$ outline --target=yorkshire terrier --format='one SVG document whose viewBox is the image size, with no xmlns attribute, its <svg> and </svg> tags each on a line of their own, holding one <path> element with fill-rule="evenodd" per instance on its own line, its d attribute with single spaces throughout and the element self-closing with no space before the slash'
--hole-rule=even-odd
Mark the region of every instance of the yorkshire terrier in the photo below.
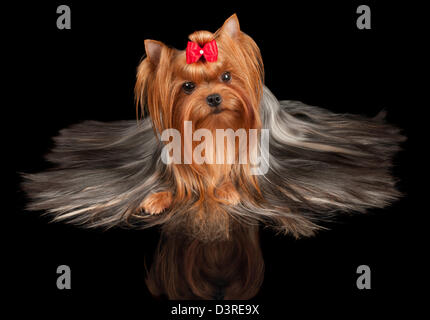
<svg viewBox="0 0 430 320">
<path fill-rule="evenodd" d="M 400 196 L 391 173 L 392 157 L 399 149 L 399 143 L 404 140 L 398 129 L 386 123 L 382 112 L 373 118 L 344 114 L 336 114 L 320 108 L 293 101 L 278 101 L 264 84 L 264 69 L 260 51 L 253 39 L 241 31 L 237 17 L 233 14 L 217 32 L 197 31 L 190 35 L 186 50 L 178 50 L 153 40 L 145 40 L 146 56 L 138 66 L 135 90 L 138 121 L 122 121 L 107 123 L 88 121 L 63 130 L 55 140 L 56 146 L 46 158 L 57 166 L 45 172 L 25 175 L 24 188 L 31 199 L 28 209 L 46 211 L 54 215 L 55 219 L 92 227 L 132 226 L 144 228 L 161 224 L 165 235 L 181 234 L 201 242 L 225 241 L 234 236 L 234 231 L 248 225 L 256 236 L 254 224 L 262 223 L 295 236 L 311 236 L 319 227 L 318 222 L 331 217 L 338 212 L 363 212 L 367 209 L 385 207 Z M 218 144 L 211 140 L 220 129 L 244 130 L 248 144 L 244 149 L 235 139 L 233 161 L 196 163 L 192 155 L 198 147 L 203 157 L 213 159 L 218 155 Z M 251 139 L 251 130 L 256 130 L 261 139 L 263 129 L 269 132 L 267 155 L 259 157 L 268 167 L 261 174 L 254 174 L 250 161 L 237 161 L 243 154 L 249 159 L 252 151 L 265 152 L 261 141 Z M 175 163 L 162 160 L 168 140 L 163 139 L 163 132 L 173 129 L 179 131 L 181 149 Z M 186 123 L 191 124 L 191 135 L 203 128 L 207 134 L 199 146 L 195 141 L 187 145 Z M 229 156 L 226 148 L 222 160 Z"/>
</svg>

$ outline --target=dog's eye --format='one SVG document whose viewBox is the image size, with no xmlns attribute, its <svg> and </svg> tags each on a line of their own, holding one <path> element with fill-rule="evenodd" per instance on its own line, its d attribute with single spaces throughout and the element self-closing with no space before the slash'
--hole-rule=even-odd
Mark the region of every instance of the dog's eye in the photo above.
<svg viewBox="0 0 430 320">
<path fill-rule="evenodd" d="M 182 87 L 185 93 L 189 94 L 192 93 L 192 92 L 195 88 L 195 84 L 192 82 L 187 82 L 183 83 Z"/>
<path fill-rule="evenodd" d="M 229 82 L 231 80 L 231 76 L 230 72 L 224 72 L 221 76 L 221 80 L 224 82 Z"/>
</svg>

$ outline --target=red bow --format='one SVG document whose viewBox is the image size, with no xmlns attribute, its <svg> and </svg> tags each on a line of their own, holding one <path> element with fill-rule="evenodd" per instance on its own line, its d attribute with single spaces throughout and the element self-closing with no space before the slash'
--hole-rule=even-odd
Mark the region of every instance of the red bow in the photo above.
<svg viewBox="0 0 430 320">
<path fill-rule="evenodd" d="M 198 61 L 201 57 L 203 55 L 205 59 L 209 62 L 213 62 L 217 60 L 218 52 L 218 50 L 217 45 L 215 40 L 213 40 L 205 44 L 203 48 L 200 47 L 197 43 L 189 41 L 187 45 L 186 52 L 186 56 L 187 64 L 191 64 Z"/>
</svg>

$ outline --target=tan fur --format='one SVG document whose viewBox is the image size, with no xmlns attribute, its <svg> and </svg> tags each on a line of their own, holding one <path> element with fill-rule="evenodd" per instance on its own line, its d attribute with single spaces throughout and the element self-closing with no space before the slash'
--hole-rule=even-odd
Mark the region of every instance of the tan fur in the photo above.
<svg viewBox="0 0 430 320">
<path fill-rule="evenodd" d="M 142 203 L 141 207 L 146 213 L 153 214 L 159 214 L 162 212 L 171 205 L 172 201 L 172 196 L 171 192 L 158 192 L 160 193 L 156 193 L 149 195 L 151 196 L 146 197 Z"/>
<path fill-rule="evenodd" d="M 203 59 L 193 64 L 186 64 L 185 52 L 168 47 L 159 42 L 151 43 L 151 52 L 147 52 L 148 58 L 143 60 L 138 69 L 137 81 L 135 89 L 137 101 L 142 113 L 146 105 L 156 131 L 160 133 L 166 129 L 173 128 L 179 130 L 184 138 L 183 126 L 185 121 L 193 121 L 193 131 L 202 128 L 210 129 L 214 137 L 216 129 L 237 129 L 244 128 L 248 134 L 250 129 L 260 129 L 259 104 L 262 92 L 263 78 L 263 66 L 259 49 L 251 38 L 240 31 L 237 19 L 234 15 L 217 32 L 195 31 L 188 38 L 202 46 L 206 43 L 215 39 L 219 50 L 218 61 L 209 63 Z M 189 200 L 193 194 L 198 194 L 199 200 L 195 205 L 203 204 L 203 199 L 212 203 L 225 203 L 236 204 L 240 202 L 240 197 L 235 184 L 240 183 L 240 189 L 251 192 L 244 197 L 249 201 L 255 201 L 255 194 L 260 194 L 258 184 L 254 176 L 249 174 L 249 166 L 236 164 L 230 165 L 204 164 L 200 165 L 194 164 L 173 165 L 171 169 L 175 178 L 175 190 L 170 190 L 173 194 L 172 204 Z M 205 102 L 206 96 L 218 92 L 223 98 L 221 113 L 214 114 Z M 190 94 L 184 93 L 181 87 L 186 80 L 196 83 L 196 90 Z M 156 201 L 165 202 L 162 196 L 151 195 L 149 210 L 154 206 L 158 208 Z M 222 73 L 228 71 L 232 76 L 231 82 L 225 83 L 220 80 Z M 215 148 L 207 151 L 212 154 L 216 152 Z M 182 155 L 189 151 L 183 150 Z M 240 157 L 237 151 L 236 157 Z M 146 42 L 147 51 L 149 46 Z M 157 47 L 160 51 L 156 52 Z"/>
</svg>

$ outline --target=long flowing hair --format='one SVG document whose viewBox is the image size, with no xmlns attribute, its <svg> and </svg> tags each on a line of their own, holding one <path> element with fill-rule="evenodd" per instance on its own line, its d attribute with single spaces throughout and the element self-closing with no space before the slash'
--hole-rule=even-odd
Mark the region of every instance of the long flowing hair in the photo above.
<svg viewBox="0 0 430 320">
<path fill-rule="evenodd" d="M 62 130 L 55 140 L 55 146 L 46 158 L 55 166 L 44 172 L 23 175 L 23 187 L 29 198 L 28 209 L 43 211 L 53 216 L 55 221 L 65 221 L 88 227 L 108 227 L 116 226 L 145 228 L 160 224 L 166 232 L 180 232 L 202 239 L 212 239 L 225 237 L 231 228 L 226 221 L 217 221 L 213 212 L 219 209 L 228 213 L 230 220 L 251 224 L 262 223 L 298 237 L 312 235 L 318 228 L 318 221 L 329 219 L 339 212 L 364 212 L 369 208 L 383 208 L 401 196 L 395 186 L 396 180 L 391 173 L 393 155 L 400 149 L 399 145 L 404 139 L 397 128 L 385 122 L 383 113 L 369 119 L 356 115 L 338 114 L 319 108 L 292 101 L 278 101 L 268 89 L 264 88 L 260 108 L 262 127 L 270 130 L 268 173 L 257 177 L 263 200 L 257 203 L 243 201 L 235 206 L 218 203 L 218 208 L 211 204 L 206 207 L 206 218 L 196 221 L 193 212 L 193 203 L 198 200 L 197 196 L 157 216 L 146 215 L 139 210 L 142 200 L 149 194 L 175 187 L 173 171 L 160 160 L 162 145 L 155 136 L 150 119 L 144 119 L 139 125 L 134 121 L 122 121 L 107 123 L 87 121 Z"/>
</svg>

